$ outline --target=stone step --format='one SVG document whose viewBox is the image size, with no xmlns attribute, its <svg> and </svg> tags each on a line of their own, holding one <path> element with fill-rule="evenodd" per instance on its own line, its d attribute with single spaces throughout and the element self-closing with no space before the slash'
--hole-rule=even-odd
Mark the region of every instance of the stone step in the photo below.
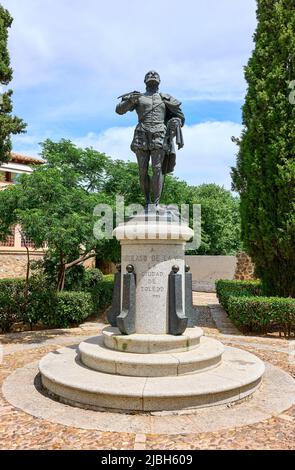
<svg viewBox="0 0 295 470">
<path fill-rule="evenodd" d="M 110 409 L 124 411 L 150 411 L 191 409 L 228 403 L 242 399 L 254 392 L 260 384 L 265 368 L 263 362 L 255 356 L 247 352 L 233 348 L 225 348 L 222 365 L 209 371 L 198 374 L 172 377 L 164 377 L 150 378 L 113 375 L 91 370 L 81 364 L 77 358 L 77 350 L 73 348 L 64 348 L 57 351 L 51 352 L 40 361 L 39 368 L 43 385 L 48 391 L 61 401 L 72 405 L 95 409 Z"/>
<path fill-rule="evenodd" d="M 210 338 L 202 337 L 198 348 L 184 352 L 153 354 L 139 354 L 110 350 L 104 346 L 104 337 L 101 335 L 96 337 L 90 338 L 80 344 L 78 349 L 81 362 L 88 367 L 97 371 L 113 374 L 138 377 L 156 377 L 173 376 L 203 372 L 217 366 L 221 363 L 224 347 L 220 342 Z"/>
<path fill-rule="evenodd" d="M 184 334 L 180 336 L 176 336 L 164 334 L 162 335 L 142 334 L 122 335 L 118 328 L 108 327 L 102 331 L 105 346 L 113 350 L 131 353 L 147 354 L 156 353 L 161 353 L 184 352 L 198 347 L 200 343 L 200 339 L 203 335 L 203 331 L 200 327 L 191 328 L 187 328 Z"/>
</svg>

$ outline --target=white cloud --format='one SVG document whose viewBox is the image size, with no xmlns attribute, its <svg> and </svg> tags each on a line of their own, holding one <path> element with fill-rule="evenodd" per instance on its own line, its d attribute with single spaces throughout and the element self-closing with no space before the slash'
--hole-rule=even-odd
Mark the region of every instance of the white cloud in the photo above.
<svg viewBox="0 0 295 470">
<path fill-rule="evenodd" d="M 183 130 L 185 142 L 185 147 L 177 155 L 177 166 L 175 175 L 191 184 L 209 183 L 214 182 L 231 189 L 230 168 L 235 162 L 235 157 L 237 150 L 236 146 L 231 142 L 231 136 L 239 136 L 243 126 L 233 122 L 205 122 L 189 126 L 185 126 Z M 130 149 L 130 144 L 132 139 L 134 127 L 114 127 L 106 130 L 99 134 L 90 133 L 84 137 L 75 140 L 76 144 L 82 147 L 91 146 L 99 151 L 117 159 L 130 160 L 136 161 L 135 155 Z"/>
<path fill-rule="evenodd" d="M 10 43 L 15 74 L 15 89 L 28 89 L 37 85 L 54 86 L 65 91 L 63 99 L 64 103 L 71 102 L 74 96 L 78 96 L 83 107 L 83 97 L 100 90 L 101 102 L 132 87 L 141 88 L 144 74 L 149 68 L 157 68 L 161 74 L 167 91 L 178 94 L 182 98 L 187 98 L 208 96 L 212 99 L 238 99 L 243 95 L 245 86 L 242 67 L 247 62 L 252 46 L 252 37 L 255 27 L 255 0 L 185 0 L 181 3 L 177 0 L 151 0 L 147 2 L 112 0 L 106 2 L 94 0 L 75 1 L 64 0 L 1 0 L 14 17 Z"/>
<path fill-rule="evenodd" d="M 183 131 L 185 143 L 185 147 L 181 150 L 177 152 L 177 163 L 175 173 L 176 176 L 194 185 L 205 183 L 215 183 L 226 186 L 227 190 L 231 188 L 230 167 L 235 164 L 235 158 L 237 151 L 236 145 L 232 143 L 231 137 L 241 135 L 242 125 L 232 122 L 209 121 L 189 126 L 185 125 Z M 100 133 L 91 132 L 86 135 L 79 138 L 71 137 L 75 144 L 82 148 L 91 147 L 116 159 L 136 161 L 136 155 L 130 150 L 130 146 L 133 136 L 134 126 L 130 127 L 113 127 L 105 130 Z M 40 151 L 39 142 L 43 141 L 46 137 L 53 138 L 52 134 L 35 137 L 24 135 L 15 137 L 15 148 L 21 153 L 32 155 L 37 155 Z"/>
<path fill-rule="evenodd" d="M 131 143 L 134 130 L 134 127 L 114 127 L 109 129 L 108 129 L 99 134 L 92 132 L 81 138 L 75 139 L 75 144 L 83 148 L 88 147 L 92 147 L 103 153 L 105 153 L 115 159 L 130 160 L 133 154 L 129 147 Z"/>
</svg>

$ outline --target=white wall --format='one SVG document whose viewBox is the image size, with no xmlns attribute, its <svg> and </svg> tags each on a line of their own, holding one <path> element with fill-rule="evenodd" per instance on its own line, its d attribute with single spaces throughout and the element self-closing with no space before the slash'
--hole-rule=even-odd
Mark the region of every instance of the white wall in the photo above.
<svg viewBox="0 0 295 470">
<path fill-rule="evenodd" d="M 235 256 L 199 256 L 186 256 L 186 263 L 190 266 L 193 279 L 194 290 L 199 290 L 210 291 L 214 290 L 215 281 L 219 279 L 234 279 L 235 272 L 237 261 Z"/>
</svg>

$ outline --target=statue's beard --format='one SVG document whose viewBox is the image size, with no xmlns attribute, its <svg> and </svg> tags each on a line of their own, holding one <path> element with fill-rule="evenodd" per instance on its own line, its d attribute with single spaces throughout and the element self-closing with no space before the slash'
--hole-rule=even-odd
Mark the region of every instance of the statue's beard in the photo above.
<svg viewBox="0 0 295 470">
<path fill-rule="evenodd" d="M 154 93 L 158 92 L 159 88 L 159 84 L 156 82 L 148 82 L 146 85 L 146 91 L 150 93 Z"/>
</svg>

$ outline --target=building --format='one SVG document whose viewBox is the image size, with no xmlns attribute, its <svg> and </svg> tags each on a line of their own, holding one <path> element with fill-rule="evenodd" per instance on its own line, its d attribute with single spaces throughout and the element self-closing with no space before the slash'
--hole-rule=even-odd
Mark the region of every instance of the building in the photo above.
<svg viewBox="0 0 295 470">
<path fill-rule="evenodd" d="M 25 276 L 27 265 L 27 248 L 29 251 L 31 261 L 32 260 L 37 260 L 42 258 L 44 254 L 44 250 L 36 250 L 30 240 L 27 240 L 22 237 L 20 227 L 14 227 L 12 235 L 7 238 L 5 242 L 0 242 L 0 278 L 12 278 Z M 18 154 L 12 152 L 10 161 L 1 165 L 0 168 L 0 190 L 4 190 L 12 184 L 17 184 L 18 177 L 22 174 L 31 174 L 37 165 L 42 165 L 43 161 L 39 159 Z"/>
</svg>

